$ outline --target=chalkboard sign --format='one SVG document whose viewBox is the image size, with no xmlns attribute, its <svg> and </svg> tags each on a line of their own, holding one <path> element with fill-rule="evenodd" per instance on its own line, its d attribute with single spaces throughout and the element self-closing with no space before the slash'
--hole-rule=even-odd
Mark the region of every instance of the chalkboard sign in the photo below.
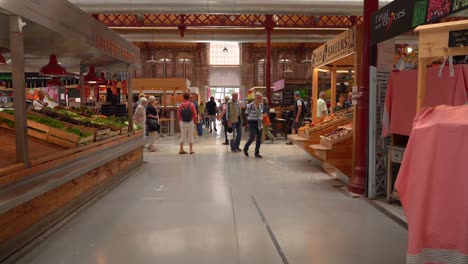
<svg viewBox="0 0 468 264">
<path fill-rule="evenodd" d="M 294 91 L 292 90 L 284 90 L 283 95 L 283 104 L 288 106 L 293 104 L 294 102 Z"/>
<path fill-rule="evenodd" d="M 451 47 L 461 47 L 468 46 L 468 30 L 460 30 L 458 31 L 450 31 L 449 34 L 449 41 L 448 46 Z"/>
</svg>

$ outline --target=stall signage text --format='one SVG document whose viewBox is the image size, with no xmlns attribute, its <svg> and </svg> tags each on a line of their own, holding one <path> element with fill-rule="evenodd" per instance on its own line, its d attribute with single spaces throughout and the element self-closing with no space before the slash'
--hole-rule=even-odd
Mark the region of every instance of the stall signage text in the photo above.
<svg viewBox="0 0 468 264">
<path fill-rule="evenodd" d="M 376 44 L 405 33 L 413 29 L 418 26 L 437 21 L 452 14 L 456 13 L 468 8 L 468 0 L 395 0 L 374 13 L 371 20 L 371 43 Z"/>
<path fill-rule="evenodd" d="M 111 40 L 108 39 L 98 34 L 96 36 L 96 47 L 100 50 L 117 58 L 121 59 L 126 62 L 133 64 L 137 63 L 136 55 L 132 52 L 119 45 Z"/>
<path fill-rule="evenodd" d="M 332 62 L 338 58 L 351 54 L 355 52 L 355 48 L 356 28 L 354 27 L 339 35 L 330 41 L 315 50 L 314 50 L 312 58 L 312 65 L 315 67 L 326 64 Z"/>
</svg>

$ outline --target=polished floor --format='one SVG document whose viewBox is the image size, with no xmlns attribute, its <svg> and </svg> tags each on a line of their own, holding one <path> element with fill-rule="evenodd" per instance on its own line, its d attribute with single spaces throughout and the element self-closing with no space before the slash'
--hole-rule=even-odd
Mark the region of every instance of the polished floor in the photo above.
<svg viewBox="0 0 468 264">
<path fill-rule="evenodd" d="M 158 139 L 158 153 L 145 153 L 146 163 L 110 192 L 82 212 L 24 257 L 19 263 L 56 264 L 85 264 L 144 264 L 148 263 L 175 264 L 285 264 L 405 264 L 407 231 L 373 207 L 363 198 L 351 198 L 335 187 L 338 183 L 322 172 L 308 155 L 294 146 L 285 145 L 283 140 L 273 144 L 267 143 L 262 146 L 263 159 L 247 158 L 241 153 L 233 154 L 223 145 L 221 137 L 208 133 L 199 138 L 195 146 L 195 155 L 179 155 L 176 136 Z"/>
</svg>

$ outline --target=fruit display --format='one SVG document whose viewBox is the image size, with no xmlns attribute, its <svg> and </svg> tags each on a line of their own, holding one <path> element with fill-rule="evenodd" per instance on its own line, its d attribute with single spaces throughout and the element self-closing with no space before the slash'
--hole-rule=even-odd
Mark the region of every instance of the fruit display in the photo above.
<svg viewBox="0 0 468 264">
<path fill-rule="evenodd" d="M 336 129 L 324 135 L 320 136 L 321 139 L 320 144 L 324 146 L 331 147 L 335 144 L 339 142 L 341 142 L 347 139 L 352 137 L 352 124 L 348 124 L 344 126 L 340 126 Z"/>
<path fill-rule="evenodd" d="M 449 0 L 430 0 L 429 3 L 427 15 L 427 22 L 433 21 L 434 20 L 448 13 L 450 13 L 451 9 L 451 1 Z"/>
<path fill-rule="evenodd" d="M 468 1 L 464 0 L 455 0 L 454 3 L 454 5 L 453 10 L 455 11 L 459 9 L 464 8 L 467 6 L 468 6 Z"/>
<path fill-rule="evenodd" d="M 322 136 L 330 139 L 334 139 L 342 137 L 348 134 L 349 133 L 351 133 L 350 130 L 340 127 L 333 131 Z"/>
</svg>

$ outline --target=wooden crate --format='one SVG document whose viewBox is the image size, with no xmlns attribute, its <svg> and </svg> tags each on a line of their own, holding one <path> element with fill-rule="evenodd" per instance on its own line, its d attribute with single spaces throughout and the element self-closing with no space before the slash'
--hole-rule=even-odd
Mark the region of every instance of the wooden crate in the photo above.
<svg viewBox="0 0 468 264">
<path fill-rule="evenodd" d="M 42 140 L 47 140 L 48 135 L 50 130 L 50 127 L 46 125 L 30 120 L 27 120 L 27 123 L 28 135 Z M 1 112 L 0 113 L 0 118 L 6 119 L 11 121 L 15 121 L 13 116 L 12 115 Z M 13 129 L 6 124 L 2 127 L 12 130 L 15 130 L 14 126 Z"/>
<path fill-rule="evenodd" d="M 331 139 L 327 137 L 321 136 L 321 139 L 320 144 L 327 147 L 332 148 L 334 144 L 341 142 L 347 139 L 352 137 L 353 136 L 352 132 L 347 132 L 349 133 L 341 137 L 337 138 Z"/>
<path fill-rule="evenodd" d="M 128 126 L 124 127 L 122 127 L 121 130 L 121 135 L 127 134 L 128 132 Z"/>
</svg>

